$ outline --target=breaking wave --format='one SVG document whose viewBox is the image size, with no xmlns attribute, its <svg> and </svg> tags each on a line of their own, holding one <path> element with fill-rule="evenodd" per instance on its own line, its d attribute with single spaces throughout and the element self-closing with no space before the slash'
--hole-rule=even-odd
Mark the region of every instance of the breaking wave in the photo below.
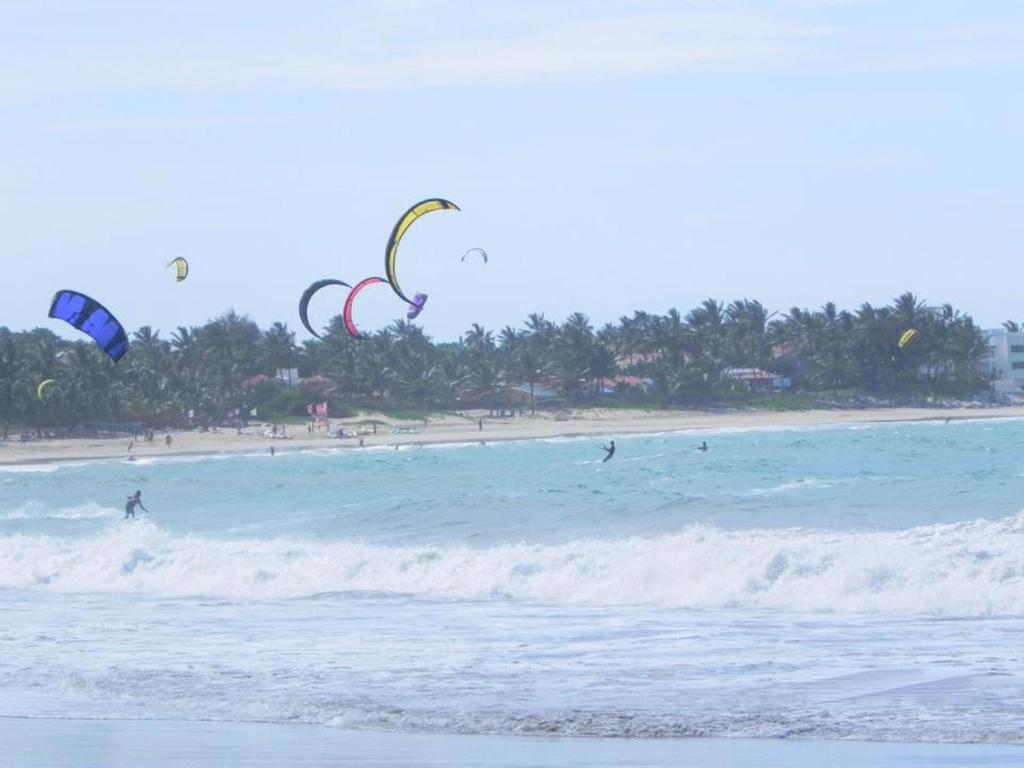
<svg viewBox="0 0 1024 768">
<path fill-rule="evenodd" d="M 332 592 L 375 592 L 470 600 L 513 599 L 553 603 L 704 608 L 746 607 L 804 611 L 970 615 L 1024 614 L 1024 513 L 1009 518 L 924 526 L 898 532 L 828 532 L 799 529 L 728 530 L 696 525 L 668 534 L 612 540 L 590 539 L 555 545 L 516 543 L 477 548 L 466 546 L 381 546 L 354 541 L 234 540 L 172 535 L 147 520 L 112 526 L 89 538 L 24 535 L 0 536 L 0 588 L 82 592 L 133 592 L 164 596 L 216 596 L 237 599 L 292 598 Z M 114 511 L 90 505 L 77 509 L 80 515 L 106 516 Z"/>
<path fill-rule="evenodd" d="M 0 520 L 40 520 L 51 519 L 74 520 L 91 520 L 117 517 L 119 513 L 117 509 L 106 507 L 93 503 L 61 508 L 53 508 L 40 504 L 34 503 L 21 506 L 13 510 L 0 512 Z"/>
</svg>

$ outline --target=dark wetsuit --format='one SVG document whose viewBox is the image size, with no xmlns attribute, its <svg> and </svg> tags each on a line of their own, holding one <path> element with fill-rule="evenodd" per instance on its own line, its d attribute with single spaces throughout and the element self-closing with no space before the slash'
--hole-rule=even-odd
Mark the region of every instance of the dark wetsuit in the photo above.
<svg viewBox="0 0 1024 768">
<path fill-rule="evenodd" d="M 615 445 L 613 440 L 609 446 L 603 448 L 607 453 L 606 457 L 603 459 L 603 463 L 608 461 L 614 456 L 615 452 Z"/>
<path fill-rule="evenodd" d="M 138 506 L 144 511 L 148 513 L 148 510 L 142 505 L 140 496 L 132 496 L 128 498 L 125 507 L 125 519 L 131 518 L 135 519 L 135 508 Z"/>
</svg>

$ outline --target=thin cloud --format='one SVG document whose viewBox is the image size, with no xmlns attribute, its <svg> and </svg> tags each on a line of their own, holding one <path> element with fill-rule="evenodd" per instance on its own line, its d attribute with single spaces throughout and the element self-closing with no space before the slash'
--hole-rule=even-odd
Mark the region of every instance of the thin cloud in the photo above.
<svg viewBox="0 0 1024 768">
<path fill-rule="evenodd" d="M 283 92 L 309 90 L 367 91 L 599 81 L 643 75 L 719 71 L 811 70 L 815 71 L 956 69 L 1018 62 L 1024 59 L 1024 30 L 1020 25 L 991 23 L 967 28 L 919 25 L 918 20 L 879 18 L 878 5 L 854 0 L 788 0 L 767 12 L 762 4 L 735 2 L 647 3 L 523 3 L 497 9 L 440 0 L 427 4 L 347 5 L 345 11 L 307 20 L 290 17 L 278 33 L 272 19 L 255 16 L 245 28 L 220 28 L 226 21 L 214 19 L 199 41 L 182 42 L 182 32 L 156 40 L 141 11 L 125 22 L 132 33 L 99 44 L 74 37 L 57 52 L 28 45 L 1 55 L 0 94 L 30 96 L 41 92 L 154 90 L 196 92 Z"/>
<path fill-rule="evenodd" d="M 330 45 L 319 31 L 309 30 L 306 40 L 294 33 L 275 51 L 270 41 L 236 40 L 236 51 L 217 54 L 139 51 L 94 53 L 88 50 L 39 62 L 30 55 L 8 55 L 3 89 L 114 90 L 155 89 L 194 91 L 224 91 L 321 89 L 354 91 L 597 80 L 640 74 L 722 69 L 752 69 L 783 64 L 798 57 L 800 41 L 825 37 L 829 30 L 796 20 L 740 10 L 710 10 L 702 3 L 690 11 L 623 12 L 596 17 L 583 6 L 570 6 L 569 18 L 559 18 L 556 6 L 526 6 L 528 17 L 492 27 L 479 13 L 463 18 L 448 6 L 451 24 L 436 24 L 419 31 L 375 15 L 372 22 L 381 29 L 375 45 L 367 45 L 366 38 L 346 37 L 343 29 Z M 362 17 L 349 28 L 366 30 L 367 18 Z"/>
<path fill-rule="evenodd" d="M 828 30 L 761 17 L 732 14 L 671 14 L 585 21 L 513 39 L 482 40 L 470 43 L 435 42 L 389 60 L 367 64 L 338 63 L 321 60 L 287 61 L 262 73 L 268 79 L 298 87 L 335 88 L 349 90 L 488 85 L 597 80 L 633 75 L 693 70 L 738 69 L 781 64 L 795 57 L 795 42 L 825 35 Z"/>
<path fill-rule="evenodd" d="M 955 70 L 1018 64 L 1024 62 L 1024 24 L 1002 25 L 972 25 L 950 28 L 879 32 L 870 46 L 862 46 L 854 55 L 840 57 L 845 63 L 845 69 L 860 71 L 895 72 L 939 70 Z"/>
</svg>

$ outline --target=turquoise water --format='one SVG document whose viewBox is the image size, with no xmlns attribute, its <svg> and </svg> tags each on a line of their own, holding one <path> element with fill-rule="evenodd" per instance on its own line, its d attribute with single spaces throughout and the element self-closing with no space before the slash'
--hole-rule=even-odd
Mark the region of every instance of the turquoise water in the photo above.
<svg viewBox="0 0 1024 768">
<path fill-rule="evenodd" d="M 610 464 L 601 464 L 600 440 L 572 439 L 394 450 L 343 451 L 213 458 L 174 458 L 67 465 L 49 473 L 35 467 L 0 469 L 0 531 L 7 533 L 54 533 L 91 536 L 105 527 L 130 490 L 143 489 L 155 523 L 170 533 L 262 538 L 289 535 L 362 540 L 378 544 L 567 541 L 579 535 L 624 536 L 672 531 L 694 522 L 731 529 L 792 526 L 842 530 L 891 530 L 978 518 L 997 519 L 1019 513 L 1024 489 L 1024 427 L 1017 421 L 986 423 L 923 423 L 809 430 L 749 431 L 710 435 L 712 450 L 705 455 L 692 449 L 705 435 L 619 436 L 617 455 Z M 95 515 L 72 511 L 88 506 Z"/>
<path fill-rule="evenodd" d="M 603 465 L 600 439 L 574 439 L 384 450 L 377 449 L 0 468 L 0 608 L 8 620 L 0 631 L 0 715 L 82 717 L 185 717 L 315 723 L 421 731 L 641 735 L 798 736 L 906 740 L 1021 741 L 1024 695 L 1019 645 L 1024 636 L 1024 422 L 1002 420 L 622 436 L 614 460 Z M 124 522 L 123 498 L 138 487 L 151 514 Z M 694 450 L 706 438 L 711 452 Z"/>
</svg>

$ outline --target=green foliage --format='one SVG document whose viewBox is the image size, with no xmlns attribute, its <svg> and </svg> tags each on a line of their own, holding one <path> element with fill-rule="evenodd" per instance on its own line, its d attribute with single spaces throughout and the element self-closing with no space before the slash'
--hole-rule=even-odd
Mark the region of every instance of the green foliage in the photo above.
<svg viewBox="0 0 1024 768">
<path fill-rule="evenodd" d="M 430 414 L 428 411 L 408 409 L 409 408 L 401 408 L 395 409 L 385 408 L 380 411 L 385 415 L 396 420 L 413 421 L 422 421 L 428 418 Z"/>
<path fill-rule="evenodd" d="M 506 405 L 503 392 L 515 384 L 522 391 L 554 390 L 561 404 L 609 407 L 706 407 L 720 404 L 783 410 L 817 407 L 823 402 L 871 394 L 891 400 L 920 401 L 924 398 L 972 397 L 990 386 L 977 364 L 987 351 L 985 339 L 970 317 L 948 305 L 929 307 L 908 292 L 885 308 L 865 304 L 850 312 L 829 303 L 817 311 L 795 307 L 777 317 L 758 302 L 742 298 L 727 304 L 710 299 L 685 314 L 673 309 L 662 315 L 639 312 L 596 329 L 585 314 L 575 313 L 559 324 L 532 313 L 521 328 L 506 327 L 496 334 L 474 323 L 457 343 L 433 343 L 418 326 L 402 320 L 359 341 L 348 337 L 338 317 L 331 321 L 324 339 L 296 345 L 294 334 L 281 322 L 265 330 L 232 310 L 200 326 L 175 329 L 167 340 L 147 326 L 134 333 L 129 354 L 116 366 L 88 341 L 68 342 L 43 329 L 15 333 L 0 327 L 0 430 L 5 436 L 12 427 L 45 430 L 109 420 L 140 420 L 154 426 L 186 424 L 190 410 L 196 423 L 218 423 L 234 412 L 257 408 L 261 418 L 305 420 L 307 404 L 328 400 L 332 416 L 352 415 L 358 409 L 379 411 L 394 418 L 421 420 L 431 412 Z M 739 368 L 756 368 L 793 379 L 794 393 L 772 394 L 752 391 L 732 373 Z M 307 381 L 289 390 L 275 378 L 278 369 L 298 368 Z M 47 377 L 58 381 L 44 403 L 36 398 L 36 386 Z M 917 328 L 919 336 L 902 350 L 896 342 L 907 328 Z"/>
<path fill-rule="evenodd" d="M 747 408 L 762 410 L 782 412 L 789 411 L 798 411 L 818 409 L 822 407 L 822 399 L 806 393 L 781 393 L 776 394 L 752 397 L 743 400 L 742 405 Z"/>
<path fill-rule="evenodd" d="M 291 417 L 308 418 L 307 405 L 314 402 L 314 396 L 305 388 L 286 389 L 282 387 L 273 398 L 257 407 L 261 418 L 276 420 L 281 420 Z M 320 398 L 315 398 L 315 402 L 320 402 Z"/>
</svg>

